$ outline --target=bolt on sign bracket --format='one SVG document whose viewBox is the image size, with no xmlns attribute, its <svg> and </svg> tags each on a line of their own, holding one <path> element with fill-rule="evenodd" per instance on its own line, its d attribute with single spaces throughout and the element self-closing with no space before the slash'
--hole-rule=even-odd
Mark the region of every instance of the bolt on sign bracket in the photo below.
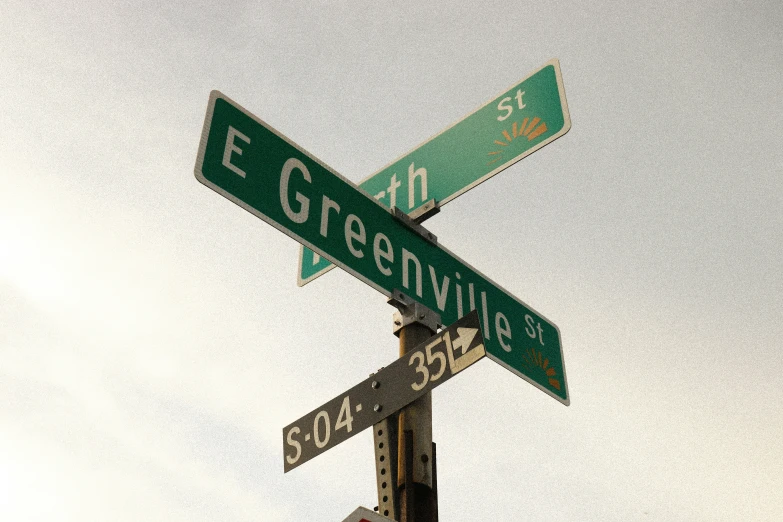
<svg viewBox="0 0 783 522">
<path fill-rule="evenodd" d="M 402 223 L 411 230 L 432 244 L 437 244 L 437 237 L 404 212 L 397 207 L 392 207 L 391 212 L 394 218 Z"/>
<path fill-rule="evenodd" d="M 414 300 L 399 290 L 394 289 L 391 297 L 386 301 L 399 310 L 393 314 L 393 330 L 395 335 L 399 336 L 400 329 L 408 324 L 419 323 L 430 329 L 433 333 L 438 331 L 438 327 L 442 325 L 441 316 L 437 313 Z"/>
</svg>

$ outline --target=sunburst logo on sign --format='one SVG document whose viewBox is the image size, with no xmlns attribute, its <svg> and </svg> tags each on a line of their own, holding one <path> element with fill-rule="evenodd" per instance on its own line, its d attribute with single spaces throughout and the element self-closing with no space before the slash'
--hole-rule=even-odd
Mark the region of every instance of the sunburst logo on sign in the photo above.
<svg viewBox="0 0 783 522">
<path fill-rule="evenodd" d="M 522 137 L 526 137 L 528 142 L 532 141 L 548 130 L 545 122 L 541 122 L 541 118 L 537 117 L 532 118 L 526 117 L 521 123 L 517 122 L 513 122 L 510 133 L 506 128 L 501 132 L 506 141 L 494 140 L 494 143 L 502 147 L 507 147 L 516 139 Z M 488 155 L 493 158 L 487 163 L 488 166 L 501 160 L 505 149 L 501 149 L 489 152 Z"/>
<path fill-rule="evenodd" d="M 535 367 L 540 368 L 546 375 L 551 386 L 559 391 L 561 387 L 560 381 L 557 377 L 557 372 L 554 367 L 550 366 L 548 358 L 544 358 L 542 353 L 534 348 L 529 348 L 523 357 L 523 361 L 531 370 Z"/>
</svg>

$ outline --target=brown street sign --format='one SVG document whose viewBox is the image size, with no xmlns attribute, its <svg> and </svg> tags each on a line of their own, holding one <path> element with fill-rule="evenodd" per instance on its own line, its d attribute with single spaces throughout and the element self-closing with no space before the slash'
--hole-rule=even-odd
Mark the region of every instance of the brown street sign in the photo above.
<svg viewBox="0 0 783 522">
<path fill-rule="evenodd" d="M 284 462 L 284 472 L 288 472 L 396 412 L 485 356 L 484 337 L 481 331 L 478 312 L 474 310 L 367 379 L 291 424 L 283 428 Z"/>
</svg>

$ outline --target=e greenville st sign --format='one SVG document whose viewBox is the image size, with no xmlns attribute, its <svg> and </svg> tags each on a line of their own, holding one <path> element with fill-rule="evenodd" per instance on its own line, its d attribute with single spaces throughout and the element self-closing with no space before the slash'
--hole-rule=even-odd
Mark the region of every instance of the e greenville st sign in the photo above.
<svg viewBox="0 0 783 522">
<path fill-rule="evenodd" d="M 271 127 L 219 92 L 214 90 L 210 96 L 195 169 L 197 180 L 334 263 L 387 296 L 397 289 L 440 314 L 443 324 L 452 324 L 472 310 L 479 311 L 487 356 L 509 369 L 564 404 L 569 402 L 559 331 L 555 325 L 442 246 L 415 231 L 368 194 L 335 172 Z"/>
<path fill-rule="evenodd" d="M 571 126 L 558 59 L 549 62 L 472 113 L 361 182 L 359 186 L 387 207 L 396 207 L 408 214 L 429 200 L 434 198 L 440 207 L 566 133 Z M 326 259 L 303 247 L 300 253 L 298 283 L 301 287 L 334 267 Z"/>
</svg>

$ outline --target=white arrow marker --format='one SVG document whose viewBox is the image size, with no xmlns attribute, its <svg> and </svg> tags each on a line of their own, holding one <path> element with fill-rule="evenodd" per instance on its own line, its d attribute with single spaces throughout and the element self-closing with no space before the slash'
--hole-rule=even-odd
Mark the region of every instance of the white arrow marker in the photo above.
<svg viewBox="0 0 783 522">
<path fill-rule="evenodd" d="M 478 330 L 474 328 L 458 327 L 457 329 L 458 337 L 451 342 L 455 350 L 459 348 L 463 356 L 466 353 Z"/>
<path fill-rule="evenodd" d="M 458 373 L 486 355 L 484 344 L 480 344 L 469 350 L 470 346 L 479 330 L 474 328 L 469 328 L 457 327 L 458 336 L 453 342 L 450 338 L 448 334 L 444 335 L 444 339 L 447 345 L 448 351 L 449 363 L 453 374 Z M 461 355 L 455 359 L 454 354 L 455 349 L 460 349 Z"/>
</svg>

